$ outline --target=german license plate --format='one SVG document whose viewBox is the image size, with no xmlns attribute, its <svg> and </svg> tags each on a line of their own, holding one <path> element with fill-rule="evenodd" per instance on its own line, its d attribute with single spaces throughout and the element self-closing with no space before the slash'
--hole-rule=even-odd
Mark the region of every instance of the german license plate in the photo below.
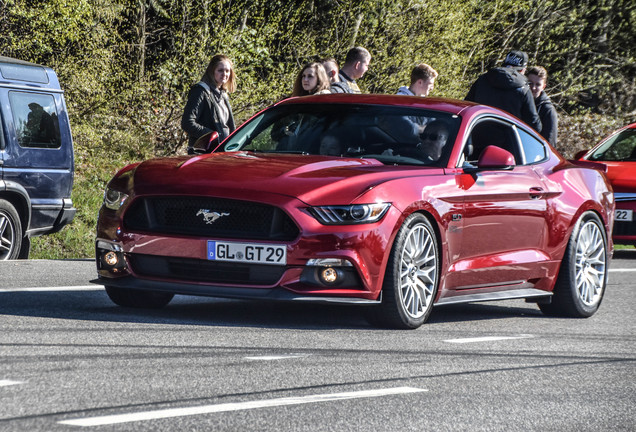
<svg viewBox="0 0 636 432">
<path fill-rule="evenodd" d="M 286 265 L 286 246 L 279 245 L 229 242 L 224 242 L 208 240 L 207 247 L 207 260 L 238 262 L 279 265 Z"/>
<path fill-rule="evenodd" d="M 618 209 L 616 210 L 615 211 L 615 221 L 632 221 L 633 219 L 633 211 L 631 210 Z"/>
</svg>

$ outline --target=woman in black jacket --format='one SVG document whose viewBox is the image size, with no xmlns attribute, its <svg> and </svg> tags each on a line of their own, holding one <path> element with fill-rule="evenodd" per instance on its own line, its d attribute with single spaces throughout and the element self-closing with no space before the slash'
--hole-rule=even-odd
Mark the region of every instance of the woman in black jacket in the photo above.
<svg viewBox="0 0 636 432">
<path fill-rule="evenodd" d="M 198 139 L 217 131 L 220 143 L 236 128 L 228 96 L 236 87 L 236 78 L 232 62 L 227 56 L 218 54 L 212 58 L 201 80 L 192 87 L 188 95 L 188 99 L 183 114 L 181 125 L 189 137 L 188 154 L 194 153 L 193 146 Z"/>
</svg>

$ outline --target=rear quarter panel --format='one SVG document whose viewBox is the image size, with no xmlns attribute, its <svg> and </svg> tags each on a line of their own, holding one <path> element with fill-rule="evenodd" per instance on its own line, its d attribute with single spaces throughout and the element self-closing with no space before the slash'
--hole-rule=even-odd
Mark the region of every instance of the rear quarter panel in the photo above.
<svg viewBox="0 0 636 432">
<path fill-rule="evenodd" d="M 553 259 L 562 260 L 569 239 L 576 223 L 585 212 L 593 210 L 601 219 L 608 237 L 610 253 L 613 249 L 611 238 L 615 205 L 612 188 L 605 174 L 598 170 L 574 165 L 564 160 L 558 161 L 553 159 L 554 165 L 546 167 L 544 173 L 548 190 L 554 195 L 549 201 L 549 210 L 551 214 L 551 219 L 548 248 Z"/>
</svg>

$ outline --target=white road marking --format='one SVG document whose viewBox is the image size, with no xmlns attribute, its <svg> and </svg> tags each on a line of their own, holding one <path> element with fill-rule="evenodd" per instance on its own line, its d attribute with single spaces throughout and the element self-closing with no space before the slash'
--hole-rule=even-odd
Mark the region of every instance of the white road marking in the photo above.
<svg viewBox="0 0 636 432">
<path fill-rule="evenodd" d="M 254 361 L 260 361 L 258 360 L 267 361 L 286 359 L 289 359 L 306 357 L 308 355 L 280 355 L 276 356 L 272 355 L 273 356 L 256 356 L 244 357 L 244 359 Z"/>
<path fill-rule="evenodd" d="M 0 380 L 0 387 L 7 386 L 22 384 L 25 383 L 21 381 L 5 380 Z"/>
<path fill-rule="evenodd" d="M 466 338 L 452 339 L 446 340 L 443 342 L 456 343 L 469 343 L 484 342 L 505 340 L 509 340 L 531 338 L 535 336 L 531 335 L 520 335 L 518 336 L 491 336 L 470 338 Z"/>
<path fill-rule="evenodd" d="M 177 417 L 235 411 L 263 408 L 324 402 L 344 400 L 348 399 L 367 398 L 411 393 L 424 392 L 429 390 L 410 387 L 392 388 L 363 391 L 313 395 L 294 397 L 278 398 L 274 399 L 201 406 L 196 407 L 168 409 L 125 414 L 67 420 L 58 422 L 60 424 L 79 426 L 97 426 Z"/>
<path fill-rule="evenodd" d="M 104 287 L 99 285 L 86 285 L 82 286 L 64 286 L 42 287 L 32 287 L 4 289 L 0 289 L 0 293 L 19 292 L 42 292 L 65 291 L 95 291 L 104 290 Z"/>
<path fill-rule="evenodd" d="M 615 268 L 617 269 L 611 268 L 610 267 L 609 272 L 636 272 L 636 268 Z"/>
</svg>

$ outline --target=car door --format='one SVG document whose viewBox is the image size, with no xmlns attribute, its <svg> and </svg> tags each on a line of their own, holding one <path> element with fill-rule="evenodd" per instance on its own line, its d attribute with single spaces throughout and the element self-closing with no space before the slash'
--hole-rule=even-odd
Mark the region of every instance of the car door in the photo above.
<svg viewBox="0 0 636 432">
<path fill-rule="evenodd" d="M 4 160 L 3 167 L 5 181 L 21 185 L 27 192 L 31 201 L 32 213 L 30 228 L 37 230 L 45 230 L 53 226 L 65 204 L 64 199 L 69 200 L 72 186 L 74 162 L 72 145 L 62 93 L 57 91 L 31 91 L 21 88 L 11 90 L 1 95 L 2 108 L 6 140 L 3 155 Z"/>
<path fill-rule="evenodd" d="M 0 105 L 0 185 L 4 184 L 3 183 L 4 175 L 3 169 L 4 165 L 6 141 L 5 139 L 4 132 L 5 129 L 3 125 L 3 119 L 4 115 L 1 108 L 1 103 Z M 3 91 L 0 89 L 0 93 Z"/>
<path fill-rule="evenodd" d="M 528 161 L 528 157 L 522 149 L 520 136 L 516 126 L 503 119 L 489 117 L 477 120 L 470 129 L 467 144 L 472 146 L 472 154 L 467 157 L 465 173 L 460 174 L 464 198 L 463 222 L 461 226 L 461 240 L 457 242 L 447 286 L 452 289 L 461 290 L 501 291 L 510 289 L 531 288 L 536 277 L 540 277 L 541 263 L 548 258 L 544 253 L 547 235 L 548 213 L 546 186 Z M 480 152 L 489 145 L 503 148 L 514 155 L 516 163 L 514 167 L 479 170 L 470 170 L 471 163 L 476 165 Z M 539 152 L 536 156 L 530 156 L 535 163 Z"/>
</svg>

